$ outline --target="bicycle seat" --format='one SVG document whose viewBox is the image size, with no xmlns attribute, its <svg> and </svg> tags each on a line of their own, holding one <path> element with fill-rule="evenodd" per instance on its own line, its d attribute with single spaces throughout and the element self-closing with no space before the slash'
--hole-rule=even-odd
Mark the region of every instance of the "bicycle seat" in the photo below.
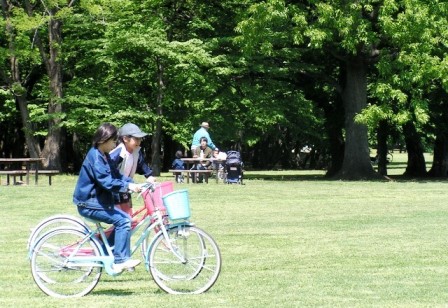
<svg viewBox="0 0 448 308">
<path fill-rule="evenodd" d="M 86 221 L 94 224 L 97 224 L 104 223 L 98 220 L 92 219 L 93 218 L 81 217 Z"/>
</svg>

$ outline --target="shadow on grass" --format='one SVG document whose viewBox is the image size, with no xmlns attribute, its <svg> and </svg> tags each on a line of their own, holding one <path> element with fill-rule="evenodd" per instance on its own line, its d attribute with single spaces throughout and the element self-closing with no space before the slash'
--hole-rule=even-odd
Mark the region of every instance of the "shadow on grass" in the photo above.
<svg viewBox="0 0 448 308">
<path fill-rule="evenodd" d="M 311 171 L 307 171 L 307 173 L 300 173 L 303 171 L 297 170 L 296 172 L 290 171 L 285 172 L 281 171 L 275 172 L 277 171 L 252 171 L 244 173 L 243 180 L 254 180 L 277 181 L 337 181 L 341 179 L 337 179 L 328 177 L 321 173 L 312 173 Z M 431 183 L 438 182 L 444 183 L 448 182 L 448 178 L 419 177 L 411 177 L 400 174 L 398 175 L 388 175 L 388 178 L 380 179 L 366 179 L 361 181 L 382 182 L 394 181 L 397 182 L 417 182 L 422 183 L 433 182 Z M 388 168 L 389 170 L 393 168 Z"/>
<path fill-rule="evenodd" d="M 90 293 L 93 295 L 98 295 L 117 296 L 133 296 L 137 294 L 139 292 L 135 292 L 127 290 L 109 289 L 105 290 L 100 290 L 98 291 L 94 290 Z M 160 289 L 156 289 L 153 293 L 154 294 L 166 294 L 165 292 Z"/>
<path fill-rule="evenodd" d="M 281 173 L 277 174 L 263 173 L 263 171 L 253 171 L 248 174 L 244 173 L 243 179 L 258 180 L 281 181 L 315 181 L 332 180 L 326 177 L 322 174 L 283 174 Z"/>
<path fill-rule="evenodd" d="M 402 175 L 390 175 L 389 178 L 396 182 L 410 182 L 427 183 L 435 183 L 439 182 L 442 183 L 446 183 L 448 182 L 448 178 L 444 178 L 428 177 L 430 176 L 424 177 L 413 177 Z"/>
<path fill-rule="evenodd" d="M 96 295 L 100 295 L 117 296 L 130 296 L 135 295 L 135 292 L 129 291 L 120 290 L 114 289 L 109 289 L 107 290 L 98 290 L 100 291 L 93 290 L 91 293 L 91 294 Z"/>
</svg>

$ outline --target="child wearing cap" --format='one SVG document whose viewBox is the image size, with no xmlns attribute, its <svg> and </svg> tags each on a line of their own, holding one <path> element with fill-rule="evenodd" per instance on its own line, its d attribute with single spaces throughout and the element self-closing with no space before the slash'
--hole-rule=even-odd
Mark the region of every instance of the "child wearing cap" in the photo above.
<svg viewBox="0 0 448 308">
<path fill-rule="evenodd" d="M 111 150 L 115 147 L 117 139 L 117 130 L 115 126 L 109 123 L 103 123 L 96 131 L 92 141 L 92 147 L 87 154 L 83 162 L 73 196 L 73 201 L 77 208 L 80 215 L 92 219 L 114 225 L 114 235 L 109 237 L 115 243 L 114 252 L 114 261 L 113 268 L 115 272 L 119 273 L 126 269 L 131 269 L 139 264 L 140 260 L 130 258 L 130 239 L 131 219 L 129 215 L 118 209 L 114 208 L 114 196 L 118 193 L 123 193 L 129 190 L 136 192 L 141 192 L 140 185 L 133 183 L 132 179 L 119 173 L 109 155 Z"/>
<path fill-rule="evenodd" d="M 154 182 L 155 178 L 152 176 L 153 172 L 151 168 L 146 164 L 143 153 L 140 150 L 140 145 L 143 138 L 149 134 L 144 132 L 136 125 L 132 123 L 127 123 L 120 128 L 118 133 L 119 135 L 119 145 L 110 152 L 110 156 L 121 173 L 125 176 L 132 178 L 134 177 L 135 173 L 140 174 L 146 177 L 148 182 Z M 132 216 L 132 201 L 129 193 L 120 193 L 116 206 Z"/>
</svg>

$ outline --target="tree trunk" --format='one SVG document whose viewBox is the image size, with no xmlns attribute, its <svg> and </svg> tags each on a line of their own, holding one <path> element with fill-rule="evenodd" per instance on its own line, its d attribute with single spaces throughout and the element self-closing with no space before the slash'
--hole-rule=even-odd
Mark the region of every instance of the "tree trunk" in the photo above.
<svg viewBox="0 0 448 308">
<path fill-rule="evenodd" d="M 62 22 L 54 18 L 50 18 L 49 25 L 49 56 L 47 68 L 50 81 L 50 87 L 51 95 L 48 107 L 48 113 L 50 117 L 48 124 L 48 133 L 42 153 L 42 157 L 44 158 L 43 164 L 45 168 L 61 170 L 61 148 L 64 148 L 62 135 L 61 122 L 62 105 L 60 101 L 63 96 L 62 83 L 62 66 L 59 57 L 59 51 L 62 41 L 61 30 L 62 26 Z"/>
<path fill-rule="evenodd" d="M 28 104 L 27 100 L 23 96 L 17 97 L 16 95 L 16 100 L 19 106 L 21 117 L 22 122 L 22 126 L 24 130 L 25 139 L 27 147 L 29 154 L 29 156 L 33 158 L 37 158 L 41 156 L 41 150 L 38 142 L 33 134 L 33 129 L 30 121 L 29 120 L 29 114 L 27 106 Z"/>
<path fill-rule="evenodd" d="M 72 153 L 71 156 L 70 164 L 68 164 L 67 168 L 69 172 L 76 172 L 80 170 L 82 166 L 85 151 L 81 151 L 80 147 L 80 143 L 78 135 L 74 133 L 71 138 L 71 146 L 67 141 L 67 146 L 69 153 Z"/>
<path fill-rule="evenodd" d="M 175 142 L 168 136 L 164 135 L 162 136 L 163 144 L 163 148 L 162 165 L 161 170 L 163 171 L 167 171 L 168 169 L 172 169 L 171 167 L 172 163 L 175 158 L 175 152 L 179 150 L 183 152 L 181 153 L 185 153 L 187 149 L 182 146 L 182 145 Z"/>
<path fill-rule="evenodd" d="M 6 30 L 9 40 L 10 62 L 11 76 L 11 80 L 8 81 L 9 85 L 8 86 L 13 89 L 13 94 L 14 96 L 20 111 L 22 125 L 25 137 L 27 147 L 30 157 L 35 158 L 40 157 L 41 152 L 39 144 L 33 134 L 33 129 L 29 119 L 28 102 L 26 98 L 27 92 L 25 88 L 23 87 L 20 75 L 19 59 L 15 56 L 16 52 L 15 47 L 15 39 L 14 30 L 10 22 L 10 15 L 12 7 L 7 1 L 3 0 L 1 3 L 6 25 Z"/>
<path fill-rule="evenodd" d="M 367 106 L 367 87 L 366 64 L 361 55 L 352 57 L 346 63 L 346 81 L 342 96 L 345 113 L 345 126 L 346 138 L 343 163 L 341 169 L 335 177 L 339 179 L 354 180 L 359 180 L 377 178 L 379 176 L 374 170 L 371 163 L 367 135 L 367 127 L 362 124 L 355 123 L 354 117 L 359 113 Z"/>
<path fill-rule="evenodd" d="M 429 176 L 434 177 L 448 177 L 448 136 L 440 134 L 436 136 L 434 147 L 434 156 L 432 166 L 428 173 Z"/>
<path fill-rule="evenodd" d="M 151 164 L 154 176 L 159 176 L 161 171 L 161 159 L 160 154 L 162 130 L 162 126 L 161 119 L 163 115 L 163 101 L 165 85 L 164 84 L 164 67 L 160 60 L 157 57 L 156 61 L 158 70 L 158 84 L 157 107 L 157 115 L 153 135 L 151 146 L 152 156 Z"/>
<path fill-rule="evenodd" d="M 388 129 L 388 125 L 386 121 L 381 121 L 379 124 L 377 132 L 377 144 L 378 166 L 378 173 L 383 176 L 387 176 L 387 157 L 388 149 L 387 145 Z"/>
<path fill-rule="evenodd" d="M 423 177 L 427 175 L 425 161 L 423 153 L 423 148 L 420 137 L 415 127 L 414 123 L 410 122 L 404 125 L 404 130 L 405 140 L 408 156 L 408 160 L 406 169 L 404 175 L 414 177 Z"/>
<path fill-rule="evenodd" d="M 321 104 L 326 107 L 323 108 L 325 116 L 325 128 L 327 132 L 329 140 L 329 146 L 331 158 L 331 163 L 329 167 L 325 176 L 328 177 L 332 177 L 337 174 L 340 170 L 342 166 L 344 155 L 344 149 L 345 145 L 343 137 L 344 116 L 342 103 L 339 99 L 335 104 Z"/>
<path fill-rule="evenodd" d="M 62 77 L 62 66 L 60 56 L 60 49 L 62 45 L 62 20 L 54 17 L 61 8 L 57 6 L 51 7 L 45 7 L 45 13 L 49 14 L 48 29 L 49 34 L 48 41 L 49 50 L 47 55 L 44 46 L 41 41 L 37 31 L 34 42 L 39 49 L 43 63 L 50 81 L 50 96 L 48 106 L 48 114 L 49 118 L 48 125 L 48 134 L 46 138 L 44 147 L 40 156 L 44 159 L 43 164 L 44 168 L 61 170 L 63 156 L 60 149 L 65 149 L 65 140 L 61 126 L 62 123 L 61 118 L 62 108 L 61 99 L 63 98 Z M 29 0 L 24 0 L 25 7 L 29 16 L 32 16 L 34 7 Z M 72 0 L 68 2 L 66 7 L 71 7 L 75 1 Z"/>
<path fill-rule="evenodd" d="M 155 127 L 151 145 L 152 156 L 151 167 L 152 165 L 153 175 L 155 176 L 159 176 L 161 172 L 161 159 L 160 155 L 161 133 L 162 129 L 161 120 L 160 118 L 157 118 L 155 125 Z"/>
</svg>

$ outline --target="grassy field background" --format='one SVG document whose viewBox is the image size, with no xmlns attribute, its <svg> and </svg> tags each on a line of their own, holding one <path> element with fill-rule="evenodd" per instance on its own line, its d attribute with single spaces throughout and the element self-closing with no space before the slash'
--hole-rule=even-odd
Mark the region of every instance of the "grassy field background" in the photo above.
<svg viewBox="0 0 448 308">
<path fill-rule="evenodd" d="M 76 176 L 63 175 L 55 176 L 52 187 L 42 178 L 38 186 L 0 186 L 0 271 L 0 307 L 117 307 L 142 305 L 165 307 L 316 307 L 446 307 L 448 303 L 448 257 L 447 252 L 448 216 L 447 195 L 448 181 L 402 180 L 398 175 L 403 172 L 404 165 L 394 153 L 394 161 L 390 166 L 390 175 L 397 174 L 392 182 L 349 182 L 325 180 L 321 171 L 283 171 L 245 172 L 245 185 L 232 185 L 216 184 L 213 179 L 209 184 L 175 184 L 176 189 L 189 188 L 192 211 L 192 221 L 212 235 L 219 244 L 223 259 L 222 272 L 216 284 L 206 294 L 187 296 L 172 296 L 160 291 L 142 265 L 133 273 L 126 273 L 115 278 L 104 273 L 98 285 L 91 294 L 79 299 L 54 299 L 43 294 L 33 282 L 26 253 L 26 244 L 30 229 L 45 217 L 60 213 L 77 214 L 71 202 Z M 166 173 L 159 181 L 171 179 Z"/>
</svg>

